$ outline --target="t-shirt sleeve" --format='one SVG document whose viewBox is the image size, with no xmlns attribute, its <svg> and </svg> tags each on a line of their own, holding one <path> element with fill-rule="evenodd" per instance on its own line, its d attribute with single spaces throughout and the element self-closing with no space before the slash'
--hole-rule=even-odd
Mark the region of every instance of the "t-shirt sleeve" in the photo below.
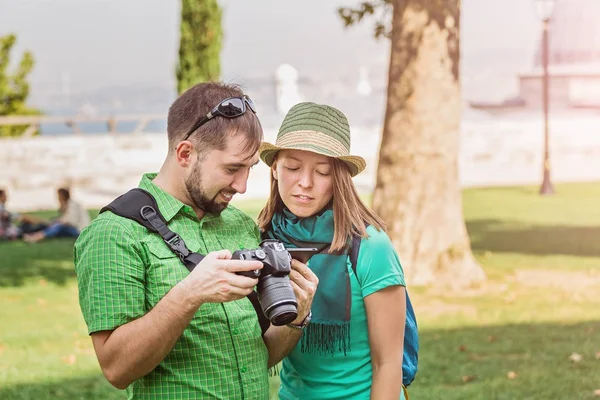
<svg viewBox="0 0 600 400">
<path fill-rule="evenodd" d="M 78 283 L 80 307 L 85 321 L 88 327 L 88 333 L 104 330 L 113 330 L 120 326 L 140 317 L 145 314 L 145 294 L 144 290 L 145 272 L 144 264 L 139 246 L 132 237 L 131 233 L 125 224 L 118 220 L 107 218 L 96 218 L 80 235 L 75 244 L 74 253 L 74 260 Z"/>
<path fill-rule="evenodd" d="M 398 285 L 405 286 L 404 273 L 398 256 L 387 234 L 383 231 L 377 231 L 374 227 L 370 226 L 366 229 L 369 237 L 362 240 L 361 246 L 359 252 L 357 266 L 357 277 L 361 285 L 363 299 L 371 294 L 390 286 Z"/>
</svg>

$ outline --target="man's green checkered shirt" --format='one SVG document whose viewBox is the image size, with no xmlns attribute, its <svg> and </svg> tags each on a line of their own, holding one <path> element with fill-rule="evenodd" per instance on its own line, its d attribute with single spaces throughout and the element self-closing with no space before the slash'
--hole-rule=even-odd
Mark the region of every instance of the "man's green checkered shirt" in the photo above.
<svg viewBox="0 0 600 400">
<path fill-rule="evenodd" d="M 261 336 L 261 331 L 255 311 L 250 301 L 245 299 L 221 304 L 209 303 L 200 307 L 190 324 L 167 357 L 149 374 L 127 387 L 128 399 L 268 399 L 268 353 Z M 149 232 L 137 222 L 104 211 L 82 232 L 75 245 L 74 256 L 79 289 L 80 305 L 89 333 L 104 330 L 111 330 L 141 317 L 154 307 L 170 289 L 189 274 L 183 263 L 166 245 L 160 236 Z M 199 221 L 191 207 L 185 205 L 152 183 L 156 174 L 148 174 L 143 177 L 139 186 L 153 195 L 170 229 L 180 235 L 191 250 L 203 253 L 222 249 L 257 248 L 260 238 L 258 229 L 250 217 L 230 205 L 218 216 L 207 214 Z"/>
</svg>

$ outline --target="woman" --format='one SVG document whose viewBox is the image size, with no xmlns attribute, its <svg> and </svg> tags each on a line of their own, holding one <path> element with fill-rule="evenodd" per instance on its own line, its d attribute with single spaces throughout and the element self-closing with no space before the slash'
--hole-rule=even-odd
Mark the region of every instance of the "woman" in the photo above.
<svg viewBox="0 0 600 400">
<path fill-rule="evenodd" d="M 79 204 L 71 199 L 69 190 L 65 188 L 59 188 L 57 193 L 59 204 L 59 217 L 51 222 L 41 230 L 31 233 L 23 235 L 23 240 L 32 243 L 38 242 L 46 238 L 65 237 L 78 237 L 79 233 L 90 223 L 90 218 L 88 212 Z"/>
<path fill-rule="evenodd" d="M 364 170 L 366 163 L 361 157 L 349 155 L 351 135 L 348 122 L 343 113 L 333 107 L 311 103 L 300 103 L 290 109 L 280 128 L 275 145 L 263 142 L 259 156 L 271 169 L 271 193 L 268 203 L 259 215 L 259 224 L 265 237 L 278 239 L 289 247 L 316 247 L 322 250 L 310 259 L 308 265 L 320 280 L 312 305 L 312 318 L 298 344 L 282 363 L 280 399 L 404 399 L 406 395 L 402 386 L 402 367 L 406 304 L 403 270 L 381 219 L 361 202 L 352 178 Z M 349 247 L 355 234 L 362 237 L 355 275 L 349 259 Z"/>
</svg>

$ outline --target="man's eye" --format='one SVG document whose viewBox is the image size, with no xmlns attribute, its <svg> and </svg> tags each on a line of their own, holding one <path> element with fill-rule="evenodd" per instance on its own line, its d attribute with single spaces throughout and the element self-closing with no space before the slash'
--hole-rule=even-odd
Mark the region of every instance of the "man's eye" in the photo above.
<svg viewBox="0 0 600 400">
<path fill-rule="evenodd" d="M 227 167 L 226 172 L 230 174 L 234 174 L 238 172 L 240 170 L 237 168 L 228 168 Z"/>
</svg>

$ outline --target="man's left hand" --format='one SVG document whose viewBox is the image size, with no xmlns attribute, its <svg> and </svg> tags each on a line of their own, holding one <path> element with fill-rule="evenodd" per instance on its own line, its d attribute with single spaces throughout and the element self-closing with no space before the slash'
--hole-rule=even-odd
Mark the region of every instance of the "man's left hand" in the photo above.
<svg viewBox="0 0 600 400">
<path fill-rule="evenodd" d="M 290 273 L 290 279 L 298 304 L 298 317 L 291 323 L 297 325 L 301 324 L 308 315 L 310 311 L 314 295 L 317 289 L 318 283 L 318 278 L 306 265 L 297 260 L 293 259 L 291 264 L 292 270 Z"/>
</svg>

